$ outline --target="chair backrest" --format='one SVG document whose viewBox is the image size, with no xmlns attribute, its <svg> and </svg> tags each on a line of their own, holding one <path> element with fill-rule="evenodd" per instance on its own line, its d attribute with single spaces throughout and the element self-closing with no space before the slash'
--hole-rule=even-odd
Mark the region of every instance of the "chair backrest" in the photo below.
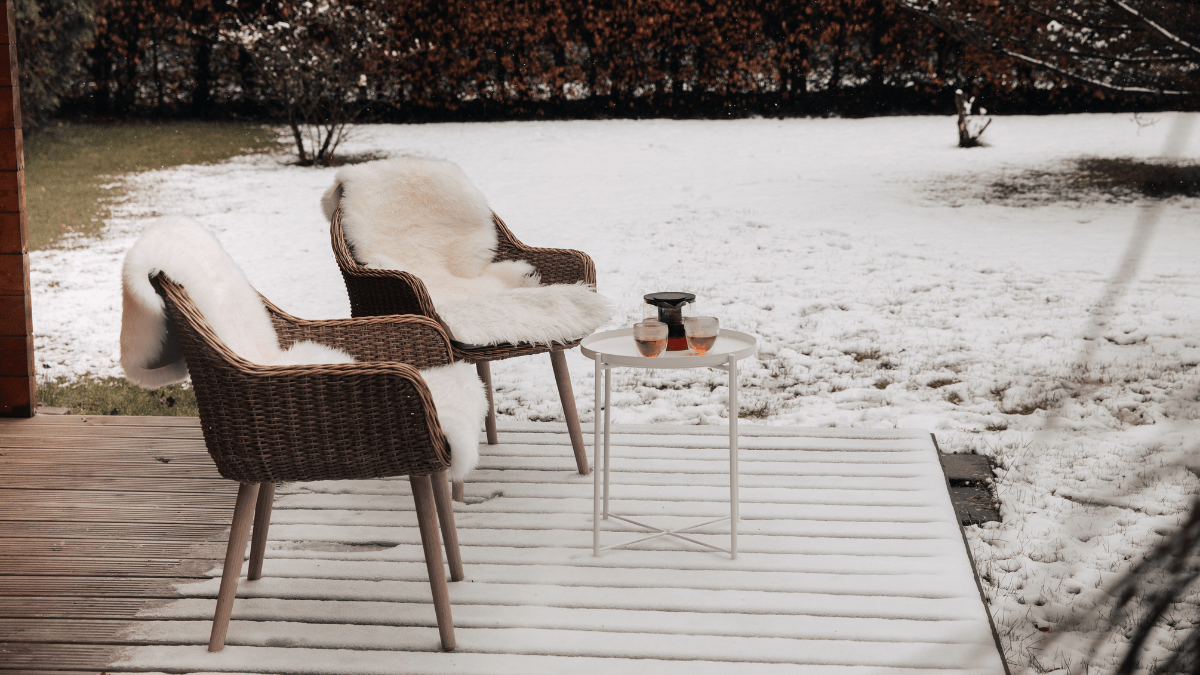
<svg viewBox="0 0 1200 675">
<path fill-rule="evenodd" d="M 383 363 L 368 373 L 347 364 L 304 366 L 260 366 L 238 356 L 221 341 L 182 287 L 161 272 L 152 282 L 164 298 L 173 331 L 183 351 L 196 394 L 206 446 L 222 476 L 243 482 L 266 482 L 359 479 L 436 473 L 449 467 L 449 446 L 437 420 L 436 411 L 428 389 L 412 382 L 420 377 L 410 365 Z"/>
<path fill-rule="evenodd" d="M 355 256 L 353 248 L 346 237 L 342 219 L 343 214 L 340 203 L 341 186 L 335 189 L 334 195 L 337 205 L 330 218 L 331 224 L 331 243 L 337 263 L 343 271 L 350 270 L 367 271 L 371 268 L 364 267 L 362 262 Z M 493 213 L 492 217 L 498 240 L 496 254 L 492 261 L 520 259 L 520 255 L 529 249 L 519 242 L 499 217 Z"/>
<path fill-rule="evenodd" d="M 350 301 L 352 317 L 360 317 L 411 314 L 426 316 L 441 322 L 432 300 L 420 279 L 410 273 L 393 270 L 384 270 L 365 267 L 355 258 L 351 247 L 345 238 L 342 222 L 342 213 L 339 206 L 331 216 L 331 242 L 336 261 L 342 274 Z"/>
<path fill-rule="evenodd" d="M 329 218 L 336 207 L 342 211 L 345 237 L 352 243 L 357 259 L 372 267 L 400 269 L 416 274 L 430 284 L 434 278 L 472 279 L 482 275 L 494 257 L 497 235 L 487 201 L 458 165 L 448 161 L 413 157 L 396 157 L 343 167 L 336 173 L 334 185 L 322 196 L 322 207 Z"/>
</svg>

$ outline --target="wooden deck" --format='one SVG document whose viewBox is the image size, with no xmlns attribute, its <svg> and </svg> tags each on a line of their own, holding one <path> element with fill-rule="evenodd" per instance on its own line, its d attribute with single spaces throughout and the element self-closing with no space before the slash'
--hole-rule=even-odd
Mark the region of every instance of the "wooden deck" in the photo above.
<svg viewBox="0 0 1200 675">
<path fill-rule="evenodd" d="M 0 420 L 0 669 L 100 672 L 116 659 L 126 630 L 142 608 L 179 596 L 176 585 L 204 579 L 223 556 L 221 540 L 227 535 L 237 484 L 220 478 L 206 452 L 196 418 L 160 418 L 43 416 L 28 420 Z"/>
<path fill-rule="evenodd" d="M 918 432 L 743 427 L 740 559 L 663 539 L 591 556 L 591 477 L 578 477 L 562 425 L 530 424 L 501 428 L 501 445 L 484 449 L 480 468 L 467 485 L 467 505 L 456 505 L 467 580 L 450 585 L 459 651 L 440 653 L 407 480 L 353 481 L 280 486 L 262 581 L 242 582 L 225 652 L 204 651 L 236 485 L 219 478 L 205 452 L 196 420 L 185 418 L 45 417 L 0 423 L 0 674 L 53 672 L 454 673 L 1005 673 L 929 436 Z M 672 525 L 684 518 L 724 514 L 727 482 L 723 429 L 661 426 L 613 428 L 613 509 Z M 729 542 L 719 526 L 699 531 L 717 545 Z M 612 521 L 608 538 L 626 528 Z"/>
</svg>

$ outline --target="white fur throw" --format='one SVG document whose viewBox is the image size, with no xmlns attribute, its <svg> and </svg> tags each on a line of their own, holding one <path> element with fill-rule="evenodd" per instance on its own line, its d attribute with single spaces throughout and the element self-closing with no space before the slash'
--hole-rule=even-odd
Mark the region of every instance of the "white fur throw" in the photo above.
<svg viewBox="0 0 1200 675">
<path fill-rule="evenodd" d="M 343 231 L 358 260 L 369 268 L 407 271 L 421 279 L 455 339 L 469 344 L 532 343 L 564 342 L 584 337 L 608 321 L 611 311 L 607 301 L 584 284 L 541 285 L 533 266 L 523 261 L 492 262 L 498 241 L 491 211 L 485 199 L 456 164 L 446 161 L 405 157 L 343 167 L 321 201 L 328 219 L 341 202 Z"/>
<path fill-rule="evenodd" d="M 184 216 L 168 216 L 151 223 L 127 254 L 123 266 L 123 306 L 121 336 L 121 363 L 129 380 L 144 388 L 155 388 L 184 381 L 189 374 L 179 346 L 170 342 L 164 302 L 150 283 L 150 276 L 162 271 L 186 288 L 191 299 L 224 344 L 240 357 L 259 365 L 289 365 L 351 363 L 355 359 L 341 350 L 310 342 L 298 342 L 283 351 L 265 306 L 240 269 L 216 239 L 197 222 Z M 473 367 L 463 362 L 421 371 L 437 409 L 439 421 L 451 447 L 451 479 L 462 480 L 477 464 L 479 430 L 487 410 L 486 395 Z"/>
</svg>

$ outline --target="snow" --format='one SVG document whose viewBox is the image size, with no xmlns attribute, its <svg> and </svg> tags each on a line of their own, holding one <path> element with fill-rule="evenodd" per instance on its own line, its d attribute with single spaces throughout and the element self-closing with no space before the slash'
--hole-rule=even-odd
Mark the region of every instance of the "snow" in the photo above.
<svg viewBox="0 0 1200 675">
<path fill-rule="evenodd" d="M 789 672 L 964 673 L 999 675 L 1003 671 L 929 434 L 889 430 L 819 432 L 793 427 L 749 428 L 746 437 L 758 454 L 740 459 L 743 500 L 737 559 L 678 540 L 656 539 L 592 555 L 592 492 L 595 477 L 578 475 L 564 424 L 540 423 L 531 429 L 502 424 L 497 452 L 488 454 L 454 513 L 466 579 L 448 584 L 457 644 L 454 654 L 438 654 L 438 633 L 408 479 L 282 484 L 275 501 L 262 579 L 240 582 L 225 652 L 204 652 L 222 568 L 211 569 L 206 580 L 175 583 L 178 598 L 143 607 L 121 638 L 127 645 L 117 668 L 189 671 L 224 669 L 350 675 L 401 662 L 410 673 L 443 673 L 447 662 L 491 660 L 493 673 L 511 657 L 524 672 L 619 673 L 675 672 L 685 662 L 689 672 L 751 673 L 786 664 Z M 645 534 L 615 517 L 618 513 L 662 527 L 690 527 L 688 535 L 708 544 L 729 543 L 728 523 L 705 524 L 696 516 L 714 509 L 728 513 L 728 458 L 720 492 L 656 482 L 659 476 L 687 475 L 693 464 L 720 437 L 702 433 L 647 433 L 644 427 L 617 425 L 612 430 L 612 518 L 600 521 L 604 544 Z M 922 510 L 850 505 L 826 496 L 820 502 L 857 511 L 855 520 L 839 527 L 810 510 L 814 490 L 807 485 L 787 485 L 792 477 L 837 479 L 846 491 L 919 500 Z M 904 454 L 907 477 L 863 474 L 861 463 L 845 462 L 834 468 L 809 456 L 836 448 L 845 458 Z M 779 464 L 791 468 L 784 478 L 759 471 Z M 647 463 L 667 464 L 663 474 L 646 471 Z M 513 469 L 512 458 L 530 460 L 525 468 Z M 545 661 L 554 656 L 571 658 L 569 665 Z"/>
<path fill-rule="evenodd" d="M 1200 240 L 1195 199 L 1169 200 L 1140 268 L 1098 341 L 1078 339 L 1129 243 L 1141 205 L 1104 200 L 1008 206 L 979 198 L 982 185 L 1031 170 L 1053 170 L 1080 156 L 1151 158 L 1161 153 L 1172 119 L 1165 113 L 1150 127 L 1126 114 L 996 118 L 986 134 L 991 147 L 959 150 L 951 117 L 708 121 L 597 121 L 361 127 L 346 151 L 445 157 L 460 164 L 519 238 L 529 245 L 578 248 L 596 260 L 600 290 L 618 306 L 613 328 L 641 317 L 640 295 L 661 290 L 689 290 L 726 327 L 759 335 L 760 355 L 741 364 L 743 423 L 829 427 L 921 428 L 936 432 L 944 452 L 978 452 L 996 458 L 1003 522 L 966 530 L 1010 662 L 1047 668 L 1078 664 L 1080 641 L 1045 642 L 1072 618 L 1111 602 L 1102 590 L 1179 521 L 1200 482 L 1179 463 L 1196 463 L 1200 342 Z M 297 167 L 282 156 L 256 156 L 123 177 L 131 197 L 117 206 L 101 240 L 74 240 L 69 248 L 31 254 L 37 359 L 45 375 L 116 374 L 120 259 L 148 217 L 180 211 L 210 226 L 259 290 L 287 311 L 310 319 L 348 316 L 348 303 L 318 203 L 335 170 Z M 721 371 L 644 371 L 614 370 L 614 423 L 724 424 L 725 373 Z M 508 420 L 562 420 L 547 357 L 493 363 L 497 410 Z M 567 355 L 581 414 L 587 424 L 593 407 L 592 363 L 574 351 Z M 1176 631 L 1200 618 L 1200 598 L 1194 593 L 1177 611 Z M 1147 654 L 1151 658 L 1170 648 L 1176 633 L 1165 630 Z M 1185 158 L 1200 158 L 1200 133 L 1179 150 Z M 1087 372 L 1072 371 L 1085 345 L 1093 349 Z M 1086 618 L 1068 637 L 1087 638 L 1097 626 Z M 1058 405 L 1061 418 L 1046 432 L 1047 409 Z"/>
</svg>

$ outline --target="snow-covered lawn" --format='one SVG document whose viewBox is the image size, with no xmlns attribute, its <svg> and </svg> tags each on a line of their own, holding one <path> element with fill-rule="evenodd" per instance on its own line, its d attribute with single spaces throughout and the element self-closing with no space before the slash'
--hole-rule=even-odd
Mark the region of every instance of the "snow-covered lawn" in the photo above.
<svg viewBox="0 0 1200 675">
<path fill-rule="evenodd" d="M 976 561 L 1012 663 L 1053 668 L 1078 655 L 1064 640 L 1038 652 L 1058 625 L 1106 600 L 1104 588 L 1178 522 L 1200 481 L 1178 463 L 1185 454 L 1197 465 L 1200 378 L 1200 203 L 1184 199 L 1170 200 L 1138 274 L 1082 374 L 1073 371 L 1090 311 L 1121 260 L 1139 205 L 1095 201 L 1015 207 L 977 199 L 980 186 L 1006 175 L 1059 167 L 1079 157 L 1153 157 L 1161 151 L 1171 118 L 1146 128 L 1127 115 L 997 118 L 988 131 L 991 148 L 957 150 L 951 118 L 887 118 L 854 120 L 623 121 L 363 127 L 347 151 L 444 157 L 461 164 L 516 234 L 530 245 L 584 249 L 597 263 L 600 292 L 613 299 L 618 326 L 640 317 L 643 292 L 689 290 L 724 326 L 761 335 L 759 361 L 743 366 L 743 402 L 758 423 L 825 426 L 917 427 L 935 431 L 944 452 L 978 452 L 996 458 L 1004 523 L 967 529 Z M 285 157 L 257 156 L 130 176 L 131 199 L 117 208 L 103 240 L 32 255 L 37 356 L 46 375 L 120 374 L 115 361 L 120 314 L 120 258 L 148 217 L 174 211 L 194 216 L 213 229 L 261 292 L 288 311 L 309 318 L 348 316 L 348 303 L 318 203 L 335 170 L 293 167 Z M 616 376 L 614 421 L 624 423 L 723 424 L 725 392 L 721 371 L 623 371 Z M 562 419 L 548 357 L 494 363 L 498 411 L 517 420 Z M 574 351 L 569 357 L 582 416 L 591 420 L 591 364 Z M 1177 631 L 1200 619 L 1200 592 L 1172 611 Z M 1052 432 L 1038 434 L 1055 405 L 1064 417 Z M 1200 138 L 1193 138 L 1182 154 L 1200 159 Z M 1170 649 L 1174 634 L 1164 632 L 1152 650 Z"/>
</svg>

